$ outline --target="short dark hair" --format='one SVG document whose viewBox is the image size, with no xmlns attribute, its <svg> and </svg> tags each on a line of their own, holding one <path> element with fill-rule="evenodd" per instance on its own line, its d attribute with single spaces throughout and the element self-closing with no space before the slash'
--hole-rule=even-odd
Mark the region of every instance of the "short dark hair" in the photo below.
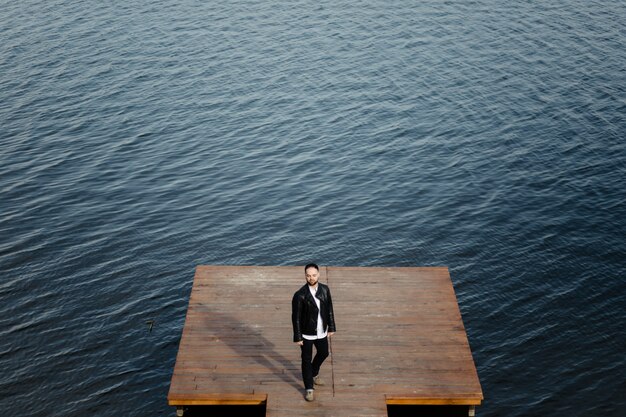
<svg viewBox="0 0 626 417">
<path fill-rule="evenodd" d="M 313 263 L 308 263 L 304 268 L 305 273 L 306 271 L 306 270 L 310 268 L 315 268 L 319 273 L 319 266 L 317 264 Z"/>
</svg>

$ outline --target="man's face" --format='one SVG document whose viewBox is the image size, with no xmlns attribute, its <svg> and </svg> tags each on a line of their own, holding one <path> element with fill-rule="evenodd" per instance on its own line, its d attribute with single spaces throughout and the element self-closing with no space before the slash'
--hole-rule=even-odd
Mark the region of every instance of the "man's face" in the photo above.
<svg viewBox="0 0 626 417">
<path fill-rule="evenodd" d="M 319 276 L 319 272 L 316 268 L 312 267 L 309 267 L 305 272 L 305 277 L 307 282 L 310 286 L 314 286 L 317 284 Z"/>
</svg>

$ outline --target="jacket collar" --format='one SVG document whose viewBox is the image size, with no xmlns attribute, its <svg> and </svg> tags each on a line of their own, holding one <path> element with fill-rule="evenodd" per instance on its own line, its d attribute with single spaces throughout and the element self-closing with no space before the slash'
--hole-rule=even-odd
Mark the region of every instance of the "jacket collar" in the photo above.
<svg viewBox="0 0 626 417">
<path fill-rule="evenodd" d="M 302 289 L 305 293 L 305 299 L 306 297 L 310 298 L 310 300 L 314 302 L 315 301 L 312 294 L 311 293 L 308 283 L 305 283 L 305 284 Z M 321 288 L 321 285 L 318 281 L 318 285 L 315 298 L 317 298 L 321 300 L 319 297 Z"/>
</svg>

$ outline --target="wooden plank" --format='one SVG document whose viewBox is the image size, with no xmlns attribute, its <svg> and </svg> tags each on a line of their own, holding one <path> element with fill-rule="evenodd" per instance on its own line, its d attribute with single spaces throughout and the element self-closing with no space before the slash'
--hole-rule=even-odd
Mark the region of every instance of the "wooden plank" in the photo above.
<svg viewBox="0 0 626 417">
<path fill-rule="evenodd" d="M 464 397 L 458 397 L 454 398 L 450 396 L 444 398 L 411 396 L 402 397 L 398 396 L 387 396 L 386 401 L 388 405 L 480 405 L 482 401 L 482 396 L 471 396 L 469 395 Z"/>
<path fill-rule="evenodd" d="M 192 405 L 259 405 L 267 403 L 267 394 L 234 394 L 230 393 L 210 394 L 196 393 L 194 394 L 185 395 L 177 394 L 169 394 L 168 399 L 169 405 L 173 406 Z"/>
<path fill-rule="evenodd" d="M 482 393 L 447 267 L 385 268 L 321 267 L 321 281 L 329 283 L 332 292 L 338 331 L 332 341 L 333 357 L 324 364 L 322 371 L 328 382 L 334 372 L 334 386 L 318 387 L 315 403 L 303 402 L 298 347 L 291 342 L 291 296 L 304 282 L 302 267 L 214 266 L 197 266 L 184 327 L 168 396 L 169 405 L 250 405 L 267 404 L 267 415 L 277 417 L 304 414 L 314 416 L 385 416 L 387 405 L 444 404 L 479 405 L 482 400 Z"/>
</svg>

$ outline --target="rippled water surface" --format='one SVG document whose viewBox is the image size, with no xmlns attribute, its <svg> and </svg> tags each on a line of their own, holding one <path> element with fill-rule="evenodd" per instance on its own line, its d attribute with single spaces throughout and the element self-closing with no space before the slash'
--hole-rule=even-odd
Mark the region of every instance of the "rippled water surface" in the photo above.
<svg viewBox="0 0 626 417">
<path fill-rule="evenodd" d="M 622 1 L 275 1 L 0 1 L 0 408 L 29 416 L 173 416 L 166 398 L 196 264 L 297 265 L 313 260 L 325 265 L 380 266 L 449 265 L 485 396 L 478 416 L 622 416 L 626 407 L 625 333 L 626 175 L 626 4 Z M 145 322 L 155 320 L 151 333 Z"/>
</svg>

